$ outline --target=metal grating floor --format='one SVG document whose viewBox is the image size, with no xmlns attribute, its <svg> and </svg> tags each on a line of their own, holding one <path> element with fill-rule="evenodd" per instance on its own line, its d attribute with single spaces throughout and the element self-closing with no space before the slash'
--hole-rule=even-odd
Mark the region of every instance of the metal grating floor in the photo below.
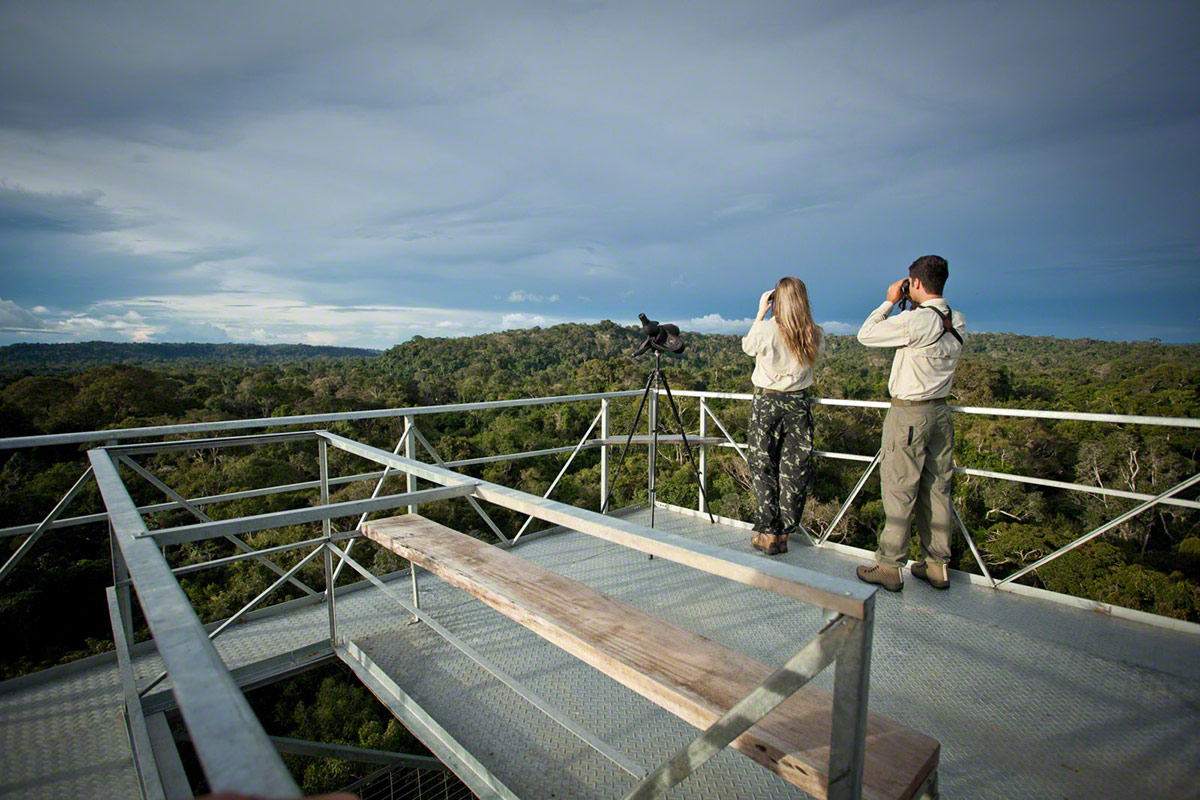
<svg viewBox="0 0 1200 800">
<path fill-rule="evenodd" d="M 1200 761 L 1200 637 L 1088 612 L 1043 599 L 1017 596 L 959 582 L 943 593 L 910 579 L 901 594 L 880 593 L 872 663 L 871 708 L 938 738 L 943 744 L 940 773 L 943 796 L 950 798 L 1200 797 L 1194 769 Z M 521 797 L 618 797 L 632 781 L 419 625 L 360 638 L 362 648 Z M 520 543 L 520 555 L 771 664 L 783 663 L 820 625 L 819 609 L 573 533 L 564 533 Z M 653 767 L 694 735 L 694 731 L 591 668 L 582 665 L 462 592 L 422 575 L 422 606 L 445 626 L 644 767 Z M 676 798 L 785 798 L 805 795 L 738 754 L 728 751 L 672 793 Z M 658 528 L 750 553 L 747 531 L 663 509 L 656 511 Z M 794 545 L 783 560 L 832 574 L 849 575 L 864 560 L 829 550 Z M 627 515 L 648 524 L 648 510 Z M 831 670 L 816 682 L 831 689 Z"/>
<path fill-rule="evenodd" d="M 946 593 L 909 580 L 899 596 L 880 592 L 872 663 L 871 708 L 941 740 L 941 788 L 947 798 L 1199 797 L 1194 768 L 1200 761 L 1200 637 L 956 582 Z M 420 625 L 398 624 L 404 613 L 373 588 L 337 600 L 339 632 L 355 640 L 403 687 L 519 795 L 526 798 L 617 797 L 633 780 Z M 0 685 L 0 797 L 136 797 L 137 789 L 119 710 L 119 683 L 113 662 L 53 671 Z M 523 541 L 515 550 L 523 556 L 771 664 L 779 664 L 811 637 L 821 622 L 818 609 L 641 554 L 574 532 Z M 460 591 L 422 573 L 422 606 L 441 623 L 645 768 L 653 767 L 694 735 L 694 730 Z M 311 606 L 237 625 L 216 641 L 228 666 L 236 668 L 304 647 L 328 632 L 324 606 Z M 725 752 L 674 791 L 678 798 L 786 798 L 804 795 L 735 752 Z M 658 528 L 749 552 L 747 531 L 659 508 Z M 861 560 L 834 551 L 804 547 L 794 542 L 784 561 L 847 576 Z M 158 658 L 138 657 L 134 666 L 142 679 L 158 674 Z M 647 524 L 648 510 L 627 515 Z M 816 681 L 829 689 L 832 675 L 821 675 Z"/>
</svg>

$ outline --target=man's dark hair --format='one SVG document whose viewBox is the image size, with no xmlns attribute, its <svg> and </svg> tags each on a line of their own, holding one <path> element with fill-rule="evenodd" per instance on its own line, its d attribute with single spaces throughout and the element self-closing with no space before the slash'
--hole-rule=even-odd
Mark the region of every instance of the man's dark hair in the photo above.
<svg viewBox="0 0 1200 800">
<path fill-rule="evenodd" d="M 927 292 L 936 295 L 941 295 L 948 277 L 948 262 L 942 257 L 935 255 L 927 255 L 919 258 L 909 267 L 909 277 L 919 279 Z"/>
</svg>

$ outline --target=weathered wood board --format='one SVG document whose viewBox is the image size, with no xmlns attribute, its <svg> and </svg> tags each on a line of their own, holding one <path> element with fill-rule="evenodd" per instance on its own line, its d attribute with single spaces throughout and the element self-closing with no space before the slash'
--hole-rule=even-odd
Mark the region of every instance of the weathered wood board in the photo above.
<svg viewBox="0 0 1200 800">
<path fill-rule="evenodd" d="M 366 536 L 480 600 L 698 728 L 703 730 L 774 671 L 765 664 L 505 551 L 414 514 L 367 522 L 362 528 Z M 821 798 L 826 795 L 832 711 L 832 695 L 816 687 L 805 687 L 733 743 L 734 747 L 809 793 Z M 938 763 L 940 745 L 935 739 L 872 712 L 868 716 L 863 797 L 884 800 L 908 800 Z"/>
</svg>

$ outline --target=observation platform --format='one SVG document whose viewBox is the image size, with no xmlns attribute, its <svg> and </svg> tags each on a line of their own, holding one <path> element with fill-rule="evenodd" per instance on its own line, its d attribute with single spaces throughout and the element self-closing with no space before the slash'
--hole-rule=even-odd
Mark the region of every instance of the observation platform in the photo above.
<svg viewBox="0 0 1200 800">
<path fill-rule="evenodd" d="M 878 593 L 871 661 L 870 708 L 941 741 L 940 788 L 945 798 L 1196 797 L 1196 765 L 1200 763 L 1200 636 L 1100 614 L 1048 599 L 992 590 L 955 574 L 951 589 L 940 593 L 910 578 L 901 594 Z M 615 798 L 628 791 L 634 780 L 423 625 L 409 625 L 409 616 L 375 587 L 337 594 L 338 629 L 520 798 Z M 137 797 L 139 789 L 120 708 L 123 689 L 115 660 L 99 659 L 46 671 L 0 685 L 0 797 Z M 768 664 L 779 665 L 824 625 L 821 608 L 707 574 L 575 531 L 524 537 L 512 552 Z M 452 586 L 420 572 L 421 609 L 467 644 L 645 769 L 651 769 L 694 738 L 697 730 Z M 244 620 L 213 642 L 240 685 L 250 686 L 337 656 L 329 647 L 327 607 L 313 601 L 295 601 Z M 726 749 L 669 793 L 678 798 L 797 798 L 805 794 L 736 752 Z M 747 525 L 659 505 L 656 529 L 749 554 Z M 870 554 L 830 545 L 814 549 L 793 536 L 790 552 L 775 559 L 844 578 Z M 144 683 L 164 669 L 151 646 L 134 647 L 133 673 Z M 147 717 L 170 705 L 169 677 L 145 697 Z M 614 515 L 648 526 L 649 509 L 633 508 Z M 406 574 L 387 578 L 401 593 L 411 591 Z M 832 689 L 831 669 L 816 677 L 814 685 Z"/>
</svg>

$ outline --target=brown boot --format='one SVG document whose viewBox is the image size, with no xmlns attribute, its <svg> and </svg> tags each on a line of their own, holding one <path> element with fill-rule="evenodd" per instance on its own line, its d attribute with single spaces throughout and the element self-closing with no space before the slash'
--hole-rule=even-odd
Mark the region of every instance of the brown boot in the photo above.
<svg viewBox="0 0 1200 800">
<path fill-rule="evenodd" d="M 778 553 L 788 553 L 788 534 L 784 533 L 777 536 L 778 548 Z"/>
<path fill-rule="evenodd" d="M 767 555 L 775 555 L 781 552 L 778 535 L 759 532 L 754 535 L 751 539 L 751 543 L 753 547 Z"/>
<path fill-rule="evenodd" d="M 867 583 L 879 585 L 888 591 L 897 592 L 902 589 L 903 583 L 899 568 L 878 564 L 868 567 L 860 566 L 856 568 L 856 574 L 859 580 Z"/>
<path fill-rule="evenodd" d="M 931 564 L 924 561 L 912 563 L 910 570 L 914 577 L 926 581 L 936 589 L 944 590 L 949 588 L 948 567 L 944 564 Z"/>
</svg>

